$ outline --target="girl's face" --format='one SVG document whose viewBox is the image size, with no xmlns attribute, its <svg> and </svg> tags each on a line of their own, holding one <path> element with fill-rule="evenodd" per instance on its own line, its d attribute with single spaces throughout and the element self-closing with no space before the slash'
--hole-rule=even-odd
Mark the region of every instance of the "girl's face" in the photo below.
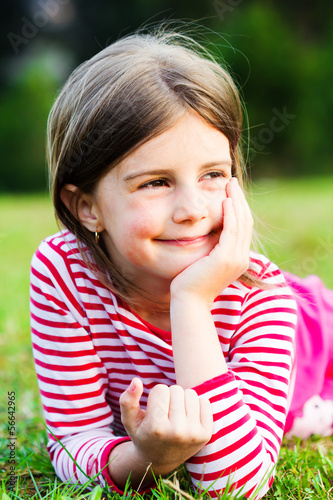
<svg viewBox="0 0 333 500">
<path fill-rule="evenodd" d="M 141 146 L 102 179 L 98 185 L 95 200 L 95 212 L 99 221 L 98 229 L 103 231 L 103 238 L 111 259 L 122 273 L 136 284 L 148 291 L 159 291 L 169 286 L 173 278 L 192 263 L 209 254 L 218 241 L 223 224 L 222 203 L 226 196 L 226 186 L 231 178 L 231 160 L 227 138 L 193 112 L 189 112 L 165 132 Z"/>
</svg>

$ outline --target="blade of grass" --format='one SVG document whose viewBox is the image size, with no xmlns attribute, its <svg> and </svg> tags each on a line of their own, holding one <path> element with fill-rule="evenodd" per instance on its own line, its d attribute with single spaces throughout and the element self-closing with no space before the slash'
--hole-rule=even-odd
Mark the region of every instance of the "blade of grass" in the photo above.
<svg viewBox="0 0 333 500">
<path fill-rule="evenodd" d="M 102 495 L 103 491 L 101 487 L 98 484 L 93 490 L 90 495 L 89 498 L 89 500 L 101 500 Z"/>
<path fill-rule="evenodd" d="M 75 464 L 82 474 L 89 479 L 90 479 L 89 477 L 77 463 L 71 454 L 61 442 L 53 433 L 46 424 L 44 424 L 47 429 L 50 433 L 61 446 Z"/>
<path fill-rule="evenodd" d="M 35 487 L 37 493 L 40 499 L 41 500 L 42 500 L 42 498 L 38 487 L 36 482 L 35 481 L 35 480 L 32 473 L 31 472 L 28 464 L 27 463 L 27 467 L 30 474 L 30 476 Z"/>
</svg>

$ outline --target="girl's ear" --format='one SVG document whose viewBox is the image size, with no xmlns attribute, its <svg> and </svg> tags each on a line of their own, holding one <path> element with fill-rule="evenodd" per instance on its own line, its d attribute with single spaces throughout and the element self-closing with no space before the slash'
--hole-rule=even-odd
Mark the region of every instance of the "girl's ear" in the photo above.
<svg viewBox="0 0 333 500">
<path fill-rule="evenodd" d="M 86 194 L 79 195 L 77 186 L 71 184 L 67 184 L 61 189 L 60 196 L 61 200 L 74 217 L 80 221 L 82 225 L 92 232 L 96 231 L 101 232 L 104 228 L 100 222 L 96 205 L 92 195 Z"/>
</svg>

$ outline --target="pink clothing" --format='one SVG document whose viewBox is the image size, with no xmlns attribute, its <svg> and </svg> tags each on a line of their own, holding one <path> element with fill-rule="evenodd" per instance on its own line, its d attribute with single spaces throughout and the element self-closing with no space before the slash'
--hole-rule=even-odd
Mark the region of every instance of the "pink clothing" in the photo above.
<svg viewBox="0 0 333 500">
<path fill-rule="evenodd" d="M 298 319 L 296 333 L 296 365 L 297 365 L 294 391 L 287 419 L 285 432 L 292 432 L 295 417 L 303 417 L 303 409 L 307 401 L 316 396 L 320 396 L 316 403 L 320 405 L 320 399 L 333 402 L 333 291 L 327 289 L 316 275 L 303 279 L 286 272 L 282 272 L 294 293 L 298 309 L 297 313 Z M 313 430 L 309 427 L 308 434 L 316 432 L 314 419 L 312 419 Z M 309 426 L 312 421 L 309 417 Z M 322 411 L 327 411 L 324 406 Z"/>
</svg>

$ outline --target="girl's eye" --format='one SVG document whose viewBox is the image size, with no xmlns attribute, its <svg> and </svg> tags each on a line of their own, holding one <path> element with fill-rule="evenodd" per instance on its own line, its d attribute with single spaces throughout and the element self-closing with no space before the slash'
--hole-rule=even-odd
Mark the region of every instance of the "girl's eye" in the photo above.
<svg viewBox="0 0 333 500">
<path fill-rule="evenodd" d="M 203 175 L 203 179 L 209 179 L 222 178 L 220 177 L 224 178 L 226 177 L 226 173 L 222 171 L 211 171 L 213 172 L 209 172 Z"/>
<path fill-rule="evenodd" d="M 148 188 L 150 189 L 155 188 L 163 187 L 168 185 L 168 184 L 167 180 L 163 179 L 156 179 L 147 182 L 139 186 L 139 189 Z"/>
</svg>

